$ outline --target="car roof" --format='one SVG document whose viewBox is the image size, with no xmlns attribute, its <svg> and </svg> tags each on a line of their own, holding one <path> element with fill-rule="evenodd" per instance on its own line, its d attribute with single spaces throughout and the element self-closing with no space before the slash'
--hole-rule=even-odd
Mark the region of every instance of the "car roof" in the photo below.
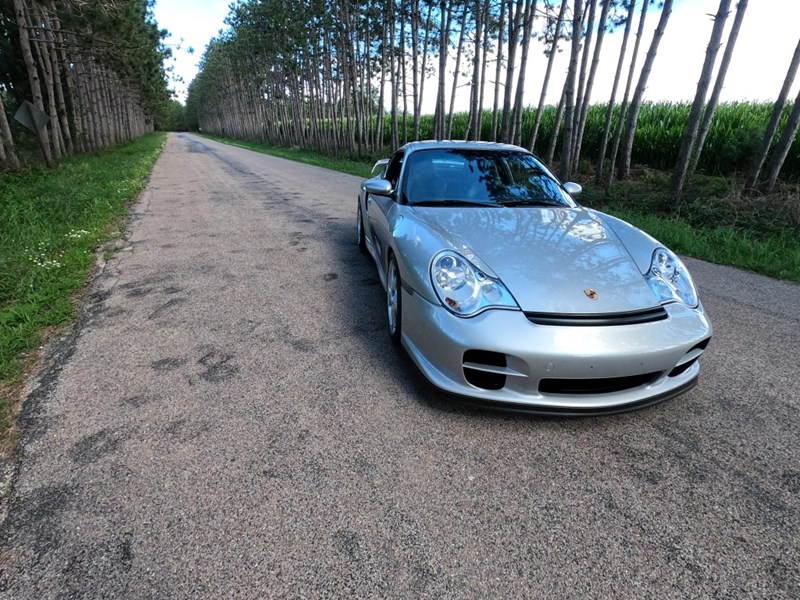
<svg viewBox="0 0 800 600">
<path fill-rule="evenodd" d="M 485 150 L 492 150 L 513 151 L 529 153 L 529 151 L 521 147 L 515 145 L 492 142 L 477 141 L 429 140 L 417 141 L 406 143 L 401 149 L 407 153 L 423 150 L 432 149 L 462 149 Z"/>
</svg>

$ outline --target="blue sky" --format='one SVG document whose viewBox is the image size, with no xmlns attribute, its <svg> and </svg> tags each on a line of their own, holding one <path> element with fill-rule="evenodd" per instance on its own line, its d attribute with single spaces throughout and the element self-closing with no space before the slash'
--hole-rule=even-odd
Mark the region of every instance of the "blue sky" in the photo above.
<svg viewBox="0 0 800 600">
<path fill-rule="evenodd" d="M 800 0 L 750 0 L 721 100 L 770 100 L 777 96 L 800 33 Z M 699 76 L 712 25 L 710 14 L 715 14 L 719 0 L 678 0 L 661 43 L 646 95 L 647 100 L 692 100 Z M 166 43 L 173 44 L 175 73 L 183 78 L 184 82 L 173 84 L 180 98 L 184 98 L 186 87 L 197 72 L 197 65 L 208 42 L 224 25 L 224 19 L 228 12 L 229 0 L 157 0 L 154 13 L 160 27 L 168 29 L 173 36 Z M 611 35 L 606 35 L 593 100 L 601 103 L 608 98 L 622 35 L 621 30 Z M 527 79 L 526 102 L 533 103 L 538 99 L 545 62 L 540 46 L 533 45 Z M 561 52 L 556 59 L 548 102 L 555 102 L 566 71 L 566 52 Z M 660 12 L 653 6 L 647 18 L 645 36 L 639 62 L 640 66 Z M 433 93 L 428 91 L 422 112 L 433 112 Z M 458 98 L 458 109 L 465 109 L 469 98 Z M 800 86 L 799 80 L 793 88 L 793 98 Z M 186 51 L 190 45 L 195 49 L 193 56 Z M 426 86 L 426 90 L 433 90 L 436 86 Z M 733 19 L 732 14 L 728 21 L 728 27 Z"/>
</svg>

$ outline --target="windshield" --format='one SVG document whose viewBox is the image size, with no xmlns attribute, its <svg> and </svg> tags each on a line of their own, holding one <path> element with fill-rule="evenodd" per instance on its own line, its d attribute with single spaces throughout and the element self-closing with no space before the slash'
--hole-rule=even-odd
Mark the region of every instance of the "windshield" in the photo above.
<svg viewBox="0 0 800 600">
<path fill-rule="evenodd" d="M 405 196 L 408 203 L 414 205 L 439 205 L 518 206 L 529 205 L 533 206 L 550 205 L 574 207 L 575 203 L 562 189 L 559 183 L 552 175 L 533 155 L 521 151 L 482 149 L 431 149 L 413 152 L 407 158 L 405 187 Z"/>
</svg>

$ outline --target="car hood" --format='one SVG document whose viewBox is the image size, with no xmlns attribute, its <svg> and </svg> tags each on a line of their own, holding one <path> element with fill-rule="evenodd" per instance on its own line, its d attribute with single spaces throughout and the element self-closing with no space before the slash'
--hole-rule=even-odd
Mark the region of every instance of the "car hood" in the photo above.
<svg viewBox="0 0 800 600">
<path fill-rule="evenodd" d="M 556 207 L 506 207 L 480 208 L 415 207 L 412 212 L 448 246 L 471 260 L 480 268 L 500 278 L 524 311 L 570 314 L 590 314 L 635 311 L 657 306 L 658 302 L 639 269 L 624 245 L 599 213 L 584 208 Z"/>
</svg>

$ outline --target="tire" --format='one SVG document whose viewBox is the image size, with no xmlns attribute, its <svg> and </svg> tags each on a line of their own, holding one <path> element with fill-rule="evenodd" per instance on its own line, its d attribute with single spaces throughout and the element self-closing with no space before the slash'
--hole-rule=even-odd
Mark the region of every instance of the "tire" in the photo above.
<svg viewBox="0 0 800 600">
<path fill-rule="evenodd" d="M 357 217 L 357 241 L 358 247 L 362 250 L 366 250 L 365 233 L 363 223 L 363 219 L 360 201 L 360 198 L 358 202 Z"/>
<path fill-rule="evenodd" d="M 396 260 L 394 256 L 390 256 L 387 272 L 387 286 L 386 290 L 387 306 L 387 320 L 389 334 L 393 343 L 399 344 L 401 340 L 402 330 L 402 284 Z"/>
</svg>

